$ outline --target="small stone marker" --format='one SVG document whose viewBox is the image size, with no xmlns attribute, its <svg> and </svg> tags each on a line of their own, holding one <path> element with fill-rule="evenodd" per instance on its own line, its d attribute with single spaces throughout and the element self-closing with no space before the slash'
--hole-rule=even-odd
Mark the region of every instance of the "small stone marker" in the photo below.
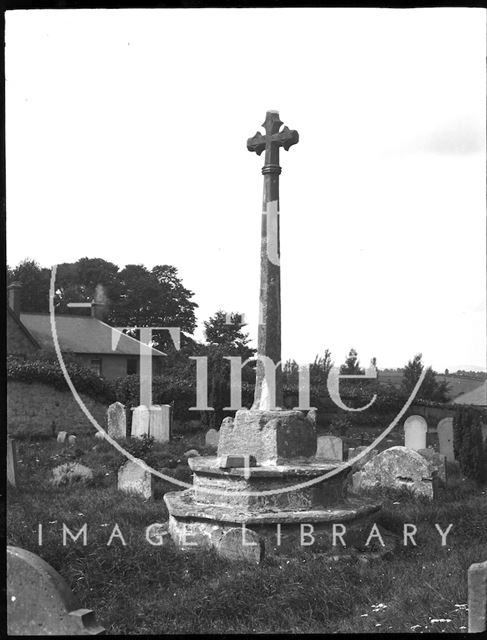
<svg viewBox="0 0 487 640">
<path fill-rule="evenodd" d="M 95 438 L 99 440 L 104 440 L 105 438 L 104 434 L 102 432 L 98 431 L 95 434 Z"/>
<path fill-rule="evenodd" d="M 427 460 L 430 469 L 430 473 L 437 472 L 438 477 L 445 485 L 447 480 L 446 475 L 446 456 L 440 453 L 435 452 L 432 448 L 421 449 L 416 452 Z"/>
<path fill-rule="evenodd" d="M 333 436 L 321 436 L 317 438 L 317 445 L 316 458 L 330 460 L 343 461 L 343 442 L 341 438 Z"/>
<path fill-rule="evenodd" d="M 470 566 L 468 570 L 468 633 L 481 633 L 487 631 L 487 561 L 480 563 L 475 563 Z"/>
<path fill-rule="evenodd" d="M 131 437 L 141 437 L 144 435 L 149 435 L 150 413 L 148 408 L 144 404 L 134 408 L 132 416 L 132 424 Z"/>
<path fill-rule="evenodd" d="M 157 442 L 169 442 L 170 438 L 171 414 L 172 409 L 171 405 L 152 405 L 150 408 L 149 433 Z"/>
<path fill-rule="evenodd" d="M 63 444 L 64 444 L 67 436 L 67 432 L 65 431 L 60 431 L 57 436 L 57 442 Z"/>
<path fill-rule="evenodd" d="M 453 445 L 453 418 L 449 417 L 441 420 L 438 424 L 437 429 L 440 453 L 446 456 L 446 460 L 450 462 L 456 461 L 455 460 Z"/>
<path fill-rule="evenodd" d="M 118 470 L 118 489 L 127 493 L 138 495 L 146 499 L 151 499 L 153 494 L 152 479 L 152 474 L 137 463 L 129 460 Z"/>
<path fill-rule="evenodd" d="M 250 455 L 225 455 L 220 457 L 218 466 L 223 469 L 236 468 L 241 468 L 256 467 L 256 460 L 254 456 Z"/>
<path fill-rule="evenodd" d="M 79 603 L 66 582 L 50 565 L 35 554 L 17 547 L 7 546 L 7 634 L 15 636 L 42 635 L 46 636 L 57 635 L 95 635 L 104 633 L 105 629 L 97 624 L 93 610 L 80 608 Z"/>
<path fill-rule="evenodd" d="M 120 438 L 126 438 L 127 427 L 126 422 L 126 414 L 124 405 L 119 402 L 115 402 L 108 407 L 107 412 L 108 435 L 115 439 Z"/>
<path fill-rule="evenodd" d="M 8 435 L 7 437 L 7 479 L 8 483 L 14 487 L 18 486 L 17 485 L 17 462 L 16 441 Z"/>
<path fill-rule="evenodd" d="M 210 429 L 206 434 L 205 438 L 205 442 L 206 446 L 209 446 L 218 447 L 219 439 L 219 432 L 215 429 Z"/>
<path fill-rule="evenodd" d="M 74 446 L 76 443 L 76 439 L 77 441 L 76 435 L 69 435 L 68 440 L 68 445 L 70 446 Z"/>
<path fill-rule="evenodd" d="M 244 527 L 240 528 L 235 527 L 227 530 L 215 545 L 217 554 L 226 559 L 233 561 L 243 561 L 258 564 L 263 560 L 265 548 L 263 541 L 257 533 Z"/>
<path fill-rule="evenodd" d="M 427 424 L 425 419 L 421 416 L 414 415 L 408 417 L 404 424 L 405 440 L 404 446 L 408 448 L 416 451 L 420 449 L 426 449 L 426 442 Z"/>
</svg>

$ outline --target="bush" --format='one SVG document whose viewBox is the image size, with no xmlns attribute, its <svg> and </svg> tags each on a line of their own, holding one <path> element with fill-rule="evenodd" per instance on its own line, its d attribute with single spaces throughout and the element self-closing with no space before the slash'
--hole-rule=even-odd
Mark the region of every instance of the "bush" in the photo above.
<svg viewBox="0 0 487 640">
<path fill-rule="evenodd" d="M 454 452 L 455 456 L 459 462 L 462 473 L 468 478 L 472 479 L 478 484 L 484 484 L 487 480 L 487 441 L 483 443 L 481 424 L 481 420 L 482 412 L 469 407 L 462 408 L 457 411 L 453 422 L 454 438 Z"/>
<path fill-rule="evenodd" d="M 346 436 L 353 425 L 351 418 L 347 415 L 336 415 L 332 420 L 330 424 L 329 429 L 330 433 L 334 435 L 342 438 Z"/>
</svg>

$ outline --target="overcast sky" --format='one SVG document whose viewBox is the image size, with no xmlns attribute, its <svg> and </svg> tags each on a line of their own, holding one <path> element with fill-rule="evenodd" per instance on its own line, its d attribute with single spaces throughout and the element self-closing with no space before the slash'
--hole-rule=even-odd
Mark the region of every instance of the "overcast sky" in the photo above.
<svg viewBox="0 0 487 640">
<path fill-rule="evenodd" d="M 305 363 L 329 347 L 336 363 L 341 363 L 352 345 L 365 365 L 375 355 L 379 368 L 400 367 L 418 351 L 436 369 L 485 368 L 486 350 L 485 114 L 486 10 L 484 9 L 405 9 L 28 10 L 6 13 L 7 255 L 11 267 L 27 257 L 47 267 L 86 256 L 103 258 L 122 267 L 128 264 L 175 264 L 186 287 L 194 291 L 200 324 L 218 309 L 244 312 L 252 338 L 257 330 L 263 156 L 248 153 L 245 141 L 259 130 L 267 109 L 278 109 L 284 124 L 299 131 L 300 143 L 281 153 L 282 174 L 280 180 L 283 355 Z"/>
</svg>

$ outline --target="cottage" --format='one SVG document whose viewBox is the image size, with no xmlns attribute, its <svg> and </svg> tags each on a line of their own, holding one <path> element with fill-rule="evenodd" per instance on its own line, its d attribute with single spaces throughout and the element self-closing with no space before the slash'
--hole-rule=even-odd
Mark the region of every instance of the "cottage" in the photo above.
<svg viewBox="0 0 487 640">
<path fill-rule="evenodd" d="M 61 352 L 73 354 L 81 365 L 94 371 L 100 376 L 111 379 L 131 374 L 139 374 L 141 342 L 116 330 L 101 319 L 106 317 L 106 309 L 103 304 L 92 302 L 91 307 L 91 315 L 76 315 L 72 314 L 56 315 L 55 322 L 57 336 Z M 54 349 L 50 315 L 42 313 L 21 313 L 21 285 L 13 282 L 8 288 L 7 329 L 7 355 L 30 355 L 41 349 L 50 350 Z M 162 358 L 165 354 L 157 349 L 151 348 L 154 375 L 160 375 Z"/>
</svg>

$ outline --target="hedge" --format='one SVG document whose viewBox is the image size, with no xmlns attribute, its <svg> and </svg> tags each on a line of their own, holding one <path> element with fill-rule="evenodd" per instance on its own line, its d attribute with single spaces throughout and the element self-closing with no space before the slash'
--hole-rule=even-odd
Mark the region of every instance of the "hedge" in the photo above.
<svg viewBox="0 0 487 640">
<path fill-rule="evenodd" d="M 463 407 L 456 411 L 453 422 L 454 437 L 453 438 L 454 454 L 460 465 L 460 469 L 464 475 L 481 485 L 487 482 L 487 440 L 483 442 L 481 423 L 485 413 L 482 409 L 477 410 L 472 407 Z"/>
<path fill-rule="evenodd" d="M 37 382 L 52 386 L 60 391 L 68 391 L 69 388 L 58 361 L 53 361 L 42 359 L 24 359 L 14 356 L 7 356 L 7 380 L 13 380 L 31 383 Z M 92 371 L 72 362 L 66 362 L 66 369 L 77 391 L 99 400 L 110 403 L 115 401 L 116 397 L 114 389 L 111 383 L 98 376 Z"/>
</svg>

